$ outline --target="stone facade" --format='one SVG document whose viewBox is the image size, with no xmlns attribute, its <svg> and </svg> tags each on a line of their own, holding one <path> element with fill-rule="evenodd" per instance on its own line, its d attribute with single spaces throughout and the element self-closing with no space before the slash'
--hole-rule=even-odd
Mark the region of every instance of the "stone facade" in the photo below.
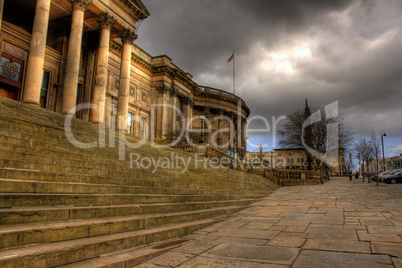
<svg viewBox="0 0 402 268">
<path fill-rule="evenodd" d="M 282 148 L 278 149 L 274 149 L 274 151 L 264 152 L 247 152 L 245 157 L 251 162 L 255 163 L 259 163 L 262 157 L 262 161 L 266 163 L 265 166 L 271 167 L 271 162 L 274 167 L 282 169 L 307 169 L 308 167 L 306 150 L 302 148 Z M 335 159 L 329 159 L 331 166 L 331 171 L 332 175 L 336 175 L 345 173 L 346 171 L 344 153 L 344 149 L 339 149 L 338 161 Z"/>
<path fill-rule="evenodd" d="M 5 1 L 1 23 L 0 49 L 1 47 L 0 95 L 62 113 L 75 113 L 78 118 L 122 131 L 127 131 L 131 134 L 145 140 L 164 137 L 169 133 L 184 129 L 199 133 L 203 138 L 198 142 L 211 144 L 225 151 L 230 151 L 244 157 L 246 144 L 245 127 L 247 118 L 250 112 L 244 101 L 233 94 L 218 89 L 197 85 L 192 79 L 192 75 L 178 68 L 168 56 L 152 56 L 133 43 L 137 39 L 136 24 L 150 16 L 149 12 L 140 0 L 42 0 L 32 1 L 16 0 Z M 83 104 L 93 104 L 90 108 Z"/>
</svg>

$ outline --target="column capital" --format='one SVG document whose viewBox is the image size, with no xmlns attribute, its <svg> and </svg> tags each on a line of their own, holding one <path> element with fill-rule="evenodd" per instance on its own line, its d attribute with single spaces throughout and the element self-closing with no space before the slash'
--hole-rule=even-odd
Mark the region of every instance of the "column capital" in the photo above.
<svg viewBox="0 0 402 268">
<path fill-rule="evenodd" d="M 112 25 L 116 23 L 117 20 L 112 16 L 107 13 L 99 14 L 96 20 L 99 24 L 100 28 L 105 29 L 111 29 Z"/>
<path fill-rule="evenodd" d="M 77 7 L 79 7 L 83 9 L 84 10 L 85 10 L 87 6 L 92 4 L 92 0 L 66 0 L 74 7 L 72 8 Z"/>
<path fill-rule="evenodd" d="M 158 93 L 162 93 L 162 94 L 171 90 L 169 87 L 163 84 L 161 84 L 157 86 L 156 89 L 158 92 Z"/>
<path fill-rule="evenodd" d="M 194 103 L 193 98 L 189 97 L 186 97 L 182 98 L 182 100 L 183 104 L 187 105 L 194 106 Z"/>
<path fill-rule="evenodd" d="M 203 106 L 202 108 L 202 112 L 207 115 L 211 114 L 210 113 L 210 107 L 208 106 Z"/>
<path fill-rule="evenodd" d="M 138 35 L 133 31 L 127 29 L 120 32 L 120 37 L 122 40 L 123 44 L 126 43 L 132 43 L 137 39 Z"/>
<path fill-rule="evenodd" d="M 174 87 L 173 87 L 169 89 L 170 96 L 176 96 L 178 92 L 178 90 Z"/>
</svg>

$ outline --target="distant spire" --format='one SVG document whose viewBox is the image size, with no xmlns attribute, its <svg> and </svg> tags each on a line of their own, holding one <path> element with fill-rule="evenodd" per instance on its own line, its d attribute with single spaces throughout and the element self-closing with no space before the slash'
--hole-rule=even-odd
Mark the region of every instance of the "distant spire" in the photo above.
<svg viewBox="0 0 402 268">
<path fill-rule="evenodd" d="M 311 111 L 308 105 L 308 101 L 306 97 L 305 103 L 304 116 L 306 120 L 311 114 Z"/>
</svg>

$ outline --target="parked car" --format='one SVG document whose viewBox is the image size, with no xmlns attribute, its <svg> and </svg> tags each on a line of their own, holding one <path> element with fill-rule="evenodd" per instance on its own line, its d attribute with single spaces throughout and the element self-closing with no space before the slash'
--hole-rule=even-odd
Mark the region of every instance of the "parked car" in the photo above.
<svg viewBox="0 0 402 268">
<path fill-rule="evenodd" d="M 390 173 L 390 174 L 383 177 L 383 179 L 384 183 L 387 179 L 392 178 L 390 179 L 395 178 L 399 178 L 397 177 L 402 176 L 402 170 L 396 170 Z"/>
<path fill-rule="evenodd" d="M 377 174 L 373 173 L 375 174 L 371 174 L 373 175 L 370 177 L 372 181 L 377 181 L 378 177 L 377 178 Z M 380 176 L 385 172 L 387 171 L 382 171 L 378 173 L 378 176 Z"/>
<path fill-rule="evenodd" d="M 382 182 L 386 176 L 391 175 L 389 174 L 393 172 L 396 170 L 389 170 L 381 172 L 381 174 L 379 176 L 379 181 Z"/>
<path fill-rule="evenodd" d="M 402 171 L 400 171 L 394 175 L 391 175 L 384 179 L 384 182 L 387 183 L 395 184 L 398 183 L 402 183 Z"/>
</svg>

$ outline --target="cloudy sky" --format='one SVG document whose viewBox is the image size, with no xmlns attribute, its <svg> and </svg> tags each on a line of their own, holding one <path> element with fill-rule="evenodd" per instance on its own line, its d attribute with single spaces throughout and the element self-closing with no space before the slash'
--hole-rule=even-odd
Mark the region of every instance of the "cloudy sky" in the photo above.
<svg viewBox="0 0 402 268">
<path fill-rule="evenodd" d="M 340 111 L 356 137 L 369 136 L 373 130 L 379 137 L 381 129 L 387 132 L 385 142 L 387 155 L 402 155 L 402 0 L 264 0 L 142 0 L 152 15 L 140 25 L 136 44 L 153 56 L 166 54 L 183 70 L 192 74 L 196 83 L 232 92 L 232 65 L 226 62 L 235 49 L 236 79 L 236 94 L 245 100 L 254 115 L 260 115 L 272 120 L 273 115 L 277 118 L 303 106 L 306 98 L 312 106 L 325 106 L 338 100 Z M 272 146 L 271 133 L 250 134 L 250 140 L 257 144 L 269 143 L 268 151 Z"/>
</svg>

